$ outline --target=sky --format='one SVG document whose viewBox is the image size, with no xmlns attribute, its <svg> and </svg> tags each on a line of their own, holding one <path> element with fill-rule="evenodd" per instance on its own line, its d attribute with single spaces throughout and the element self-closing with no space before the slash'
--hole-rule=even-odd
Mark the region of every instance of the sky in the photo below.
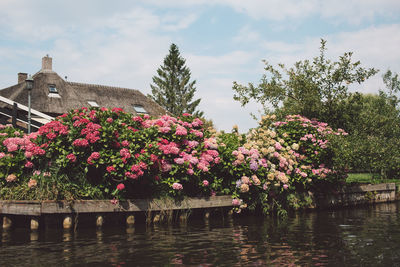
<svg viewBox="0 0 400 267">
<path fill-rule="evenodd" d="M 290 67 L 297 61 L 312 58 L 318 55 L 321 37 L 327 41 L 327 57 L 335 61 L 346 52 L 353 52 L 353 59 L 366 68 L 375 67 L 381 71 L 366 82 L 351 89 L 366 93 L 375 93 L 384 88 L 381 75 L 388 69 L 400 74 L 400 0 L 193 0 L 79 0 L 34 0 L 0 0 L 0 89 L 16 84 L 18 72 L 35 73 L 41 69 L 41 58 L 47 54 L 53 58 L 53 70 L 70 81 L 138 89 L 146 95 L 151 93 L 150 84 L 168 51 L 171 43 L 175 43 L 186 60 L 186 65 L 191 71 L 191 78 L 196 81 L 195 99 L 202 98 L 198 109 L 204 111 L 206 118 L 211 119 L 218 130 L 230 131 L 237 124 L 241 133 L 258 125 L 249 113 L 259 114 L 260 105 L 253 103 L 243 107 L 233 99 L 232 85 L 234 81 L 243 84 L 259 82 L 264 72 L 262 60 L 266 60 L 275 66 L 281 62 Z"/>
</svg>

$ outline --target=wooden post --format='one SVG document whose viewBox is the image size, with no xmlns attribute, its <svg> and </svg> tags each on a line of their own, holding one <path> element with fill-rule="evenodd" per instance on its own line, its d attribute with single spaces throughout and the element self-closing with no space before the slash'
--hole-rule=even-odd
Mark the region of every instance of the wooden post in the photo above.
<svg viewBox="0 0 400 267">
<path fill-rule="evenodd" d="M 129 236 L 130 235 L 134 234 L 135 228 L 131 225 L 130 225 L 126 228 L 126 232 Z"/>
<path fill-rule="evenodd" d="M 102 227 L 102 226 L 104 222 L 104 217 L 101 215 L 97 215 L 96 218 L 96 226 L 98 227 Z"/>
<path fill-rule="evenodd" d="M 37 241 L 39 237 L 38 231 L 32 231 L 30 234 L 30 240 L 33 241 Z"/>
<path fill-rule="evenodd" d="M 204 214 L 204 218 L 205 220 L 209 220 L 210 216 L 210 210 L 208 209 L 206 209 Z"/>
<path fill-rule="evenodd" d="M 65 216 L 65 217 L 63 221 L 63 228 L 66 229 L 70 229 L 72 226 L 72 217 L 69 215 Z"/>
<path fill-rule="evenodd" d="M 128 215 L 126 218 L 126 223 L 128 226 L 136 224 L 135 223 L 135 219 L 134 215 Z"/>
<path fill-rule="evenodd" d="M 179 218 L 181 223 L 186 223 L 188 218 L 189 214 L 186 210 L 182 210 L 181 209 Z"/>
<path fill-rule="evenodd" d="M 96 235 L 98 243 L 103 243 L 103 234 L 102 230 L 98 228 L 96 231 Z"/>
<path fill-rule="evenodd" d="M 230 209 L 227 213 L 228 216 L 232 217 L 233 215 L 233 209 Z"/>
<path fill-rule="evenodd" d="M 233 209 L 229 209 L 226 214 L 227 214 L 227 217 L 228 225 L 231 226 L 233 225 Z"/>
<path fill-rule="evenodd" d="M 63 234 L 63 242 L 68 242 L 72 240 L 72 238 L 71 231 L 64 231 Z M 66 252 L 66 250 L 63 251 Z M 66 230 L 65 228 L 64 230 Z"/>
<path fill-rule="evenodd" d="M 32 217 L 30 223 L 31 223 L 30 226 L 31 230 L 37 230 L 39 227 L 39 218 L 37 217 Z"/>
<path fill-rule="evenodd" d="M 10 217 L 4 216 L 3 219 L 3 229 L 7 229 L 11 228 L 12 224 L 12 221 Z"/>
<path fill-rule="evenodd" d="M 160 215 L 158 212 L 153 218 L 153 223 L 159 223 L 160 221 Z"/>
</svg>

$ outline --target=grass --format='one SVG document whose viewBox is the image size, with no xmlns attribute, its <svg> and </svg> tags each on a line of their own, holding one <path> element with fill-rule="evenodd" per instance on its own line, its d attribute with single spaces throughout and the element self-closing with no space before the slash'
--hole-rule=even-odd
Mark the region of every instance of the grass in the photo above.
<svg viewBox="0 0 400 267">
<path fill-rule="evenodd" d="M 390 183 L 395 183 L 398 187 L 400 184 L 400 180 L 398 179 L 385 179 L 381 177 L 378 173 L 349 173 L 347 179 L 346 178 L 346 183 L 350 184 L 354 183 L 369 184 Z"/>
</svg>

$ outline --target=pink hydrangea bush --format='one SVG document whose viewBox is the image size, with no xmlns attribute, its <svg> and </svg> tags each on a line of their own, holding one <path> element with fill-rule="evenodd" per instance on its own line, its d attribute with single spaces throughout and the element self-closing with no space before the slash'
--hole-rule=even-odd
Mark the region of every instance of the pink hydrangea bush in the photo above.
<svg viewBox="0 0 400 267">
<path fill-rule="evenodd" d="M 221 153 L 224 162 L 231 162 L 223 175 L 236 177 L 236 188 L 233 192 L 237 212 L 247 208 L 253 209 L 260 208 L 265 212 L 273 208 L 283 209 L 288 208 L 301 208 L 301 200 L 298 199 L 300 195 L 310 190 L 314 190 L 320 181 L 338 181 L 331 163 L 332 152 L 329 148 L 329 137 L 333 135 L 346 135 L 343 130 L 334 131 L 324 123 L 309 120 L 297 115 L 287 117 L 282 121 L 277 121 L 274 115 L 267 115 L 262 118 L 259 126 L 249 132 L 245 139 L 236 150 L 231 150 L 227 153 Z M 233 136 L 225 137 L 220 139 L 222 143 Z M 306 199 L 304 204 L 310 204 L 310 199 Z M 239 137 L 236 132 L 237 140 L 238 145 Z"/>
<path fill-rule="evenodd" d="M 0 130 L 0 165 L 3 166 L 1 184 L 8 188 L 22 183 L 32 199 L 36 197 L 42 188 L 61 188 L 64 194 L 49 194 L 42 198 L 74 197 L 87 198 L 143 198 L 165 196 L 212 196 L 218 194 L 232 194 L 236 211 L 260 208 L 265 212 L 273 208 L 299 207 L 299 201 L 296 194 L 313 190 L 323 181 L 336 181 L 336 171 L 332 166 L 329 136 L 341 136 L 346 135 L 343 130 L 334 131 L 325 124 L 296 115 L 287 117 L 281 121 L 277 121 L 275 116 L 264 116 L 258 127 L 252 130 L 246 135 L 239 134 L 236 127 L 232 133 L 218 133 L 212 137 L 210 130 L 206 129 L 202 120 L 185 113 L 180 119 L 167 115 L 157 118 L 151 118 L 146 115 L 134 116 L 118 108 L 111 109 L 101 108 L 81 108 L 69 112 L 41 127 L 37 133 L 25 135 L 8 126 L 3 126 Z"/>
<path fill-rule="evenodd" d="M 28 135 L 24 135 L 22 131 L 14 128 L 9 124 L 5 125 L 0 125 L 0 186 L 10 186 L 10 182 L 13 185 L 22 181 L 23 174 L 30 171 L 31 166 L 31 158 L 35 155 L 43 151 L 31 142 L 31 138 L 34 138 L 35 134 Z"/>
<path fill-rule="evenodd" d="M 49 181 L 50 172 L 48 171 L 41 172 L 35 164 L 34 162 L 43 157 L 46 153 L 47 144 L 38 145 L 35 140 L 39 133 L 24 134 L 21 130 L 13 128 L 11 125 L 0 125 L 0 197 L 2 199 L 48 199 L 48 195 L 38 192 L 43 189 L 37 187 L 39 181 L 44 179 Z M 48 191 L 57 192 L 52 187 L 55 183 L 50 183 Z"/>
<path fill-rule="evenodd" d="M 204 127 L 202 120 L 186 114 L 180 118 L 165 115 L 159 118 L 151 118 L 147 115 L 135 116 L 117 108 L 111 109 L 91 109 L 84 108 L 74 110 L 61 116 L 54 121 L 43 126 L 39 129 L 36 142 L 38 146 L 46 146 L 46 154 L 39 158 L 33 163 L 43 167 L 50 161 L 60 167 L 66 172 L 75 173 L 84 173 L 91 183 L 103 188 L 105 195 L 118 195 L 131 198 L 152 197 L 159 195 L 185 195 L 192 196 L 213 194 L 214 182 L 211 178 L 210 169 L 220 161 L 217 142 Z M 205 178 L 209 182 L 210 186 L 204 186 Z M 176 184 L 180 184 L 179 190 Z M 121 191 L 122 183 L 124 187 Z"/>
<path fill-rule="evenodd" d="M 314 185 L 320 181 L 332 180 L 333 182 L 337 181 L 338 175 L 337 170 L 335 170 L 332 162 L 333 154 L 330 144 L 330 140 L 336 136 L 346 136 L 347 134 L 343 129 L 334 130 L 325 123 L 308 119 L 299 115 L 289 115 L 282 121 L 277 121 L 273 123 L 278 136 L 285 139 L 285 144 L 295 150 L 295 155 L 299 163 L 294 170 L 295 175 L 293 176 L 296 182 L 302 184 L 308 188 Z"/>
</svg>

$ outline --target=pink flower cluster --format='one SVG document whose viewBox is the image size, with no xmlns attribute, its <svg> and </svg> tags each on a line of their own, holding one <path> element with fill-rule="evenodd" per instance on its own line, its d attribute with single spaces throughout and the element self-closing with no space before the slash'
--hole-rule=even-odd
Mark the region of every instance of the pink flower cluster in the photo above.
<svg viewBox="0 0 400 267">
<path fill-rule="evenodd" d="M 94 164 L 94 161 L 98 160 L 100 157 L 100 153 L 98 152 L 94 152 L 88 157 L 87 162 L 90 165 Z"/>
<path fill-rule="evenodd" d="M 242 200 L 235 198 L 232 200 L 232 205 L 235 206 L 240 206 L 242 204 Z"/>
<path fill-rule="evenodd" d="M 143 176 L 145 170 L 146 172 L 148 165 L 142 161 L 137 164 L 133 164 L 131 167 L 131 172 L 127 172 L 126 171 L 125 176 L 131 179 L 136 179 L 139 177 Z"/>
<path fill-rule="evenodd" d="M 246 147 L 239 147 L 238 150 L 232 151 L 232 155 L 236 157 L 236 160 L 232 163 L 234 167 L 235 166 L 246 163 L 250 164 L 249 165 L 251 170 L 256 171 L 260 167 L 262 167 L 267 168 L 268 166 L 267 160 L 264 158 L 262 158 L 258 150 L 254 148 L 249 149 L 251 150 L 244 148 Z"/>
<path fill-rule="evenodd" d="M 6 147 L 8 152 L 14 152 L 18 150 L 21 150 L 25 151 L 24 154 L 27 159 L 29 159 L 33 157 L 38 155 L 40 156 L 45 154 L 46 153 L 44 149 L 42 149 L 47 147 L 47 144 L 43 144 L 39 146 L 32 142 L 31 139 L 36 138 L 36 133 L 35 133 L 21 137 L 8 138 L 3 141 L 3 145 Z"/>
<path fill-rule="evenodd" d="M 203 123 L 202 119 L 196 118 L 194 119 L 192 123 L 187 122 L 168 115 L 164 115 L 158 119 L 142 121 L 142 125 L 146 128 L 148 128 L 152 126 L 157 126 L 159 130 L 159 132 L 163 133 L 167 133 L 171 131 L 171 130 L 175 128 L 175 134 L 179 136 L 185 136 L 188 134 L 188 130 L 191 129 L 189 133 L 193 133 L 194 129 L 201 127 L 202 127 Z M 191 115 L 185 115 L 187 116 L 182 116 L 184 117 L 188 117 Z M 199 133 L 197 133 L 197 135 L 202 135 Z"/>
<path fill-rule="evenodd" d="M 6 146 L 8 152 L 13 152 L 19 149 L 24 146 L 25 146 L 27 140 L 22 138 L 16 137 L 12 137 L 14 138 L 8 138 L 3 141 L 3 145 Z"/>
<path fill-rule="evenodd" d="M 125 185 L 122 183 L 121 183 L 117 185 L 117 190 L 122 191 L 124 188 L 125 190 Z"/>
<path fill-rule="evenodd" d="M 122 162 L 125 163 L 126 163 L 129 158 L 131 158 L 131 155 L 128 149 L 126 148 L 124 148 L 120 150 L 120 155 L 122 159 Z"/>
<path fill-rule="evenodd" d="M 7 128 L 11 128 L 12 126 L 12 124 L 4 124 L 6 125 L 0 124 L 0 130 L 3 129 Z"/>
<path fill-rule="evenodd" d="M 183 136 L 187 135 L 187 131 L 185 127 L 177 125 L 179 126 L 176 127 L 176 131 L 175 134 L 178 135 Z"/>
<path fill-rule="evenodd" d="M 72 145 L 78 147 L 86 147 L 90 144 L 89 143 L 86 139 L 77 139 L 73 141 Z"/>
<path fill-rule="evenodd" d="M 103 175 L 104 179 L 124 180 L 130 182 L 144 176 L 153 178 L 152 183 L 167 183 L 176 190 L 182 190 L 185 185 L 186 180 L 181 178 L 191 176 L 198 186 L 202 185 L 202 190 L 209 192 L 213 182 L 212 178 L 205 180 L 202 176 L 204 172 L 208 172 L 215 164 L 219 164 L 221 160 L 218 150 L 218 144 L 216 138 L 208 138 L 208 133 L 203 127 L 203 121 L 198 118 L 192 118 L 190 114 L 186 114 L 179 118 L 166 115 L 156 119 L 152 119 L 148 116 L 132 116 L 121 109 L 106 110 L 106 108 L 94 109 L 80 108 L 58 117 L 56 121 L 47 124 L 39 129 L 37 142 L 44 142 L 41 146 L 35 144 L 32 140 L 15 137 L 5 142 L 7 149 L 0 157 L 6 157 L 8 152 L 21 153 L 17 150 L 23 150 L 26 160 L 23 164 L 28 168 L 33 168 L 36 161 L 35 155 L 44 155 L 48 150 L 53 162 L 61 162 L 63 168 L 76 168 L 82 165 L 86 167 L 90 165 L 104 171 Z M 67 140 L 72 140 L 69 144 Z"/>
<path fill-rule="evenodd" d="M 162 139 L 158 144 L 159 149 L 161 150 L 163 154 L 167 155 L 172 154 L 176 155 L 179 154 L 180 150 L 178 146 L 179 145 L 174 142 L 169 142 L 168 140 L 164 139 Z"/>
<path fill-rule="evenodd" d="M 106 170 L 108 171 L 106 172 L 112 173 L 110 172 L 115 172 L 116 170 L 114 166 L 107 166 Z"/>
<path fill-rule="evenodd" d="M 88 122 L 85 129 L 84 127 L 81 131 L 81 135 L 85 135 L 85 139 L 89 141 L 91 144 L 97 142 L 99 139 L 100 141 L 100 134 L 99 129 L 101 129 L 101 125 L 92 122 Z"/>
<path fill-rule="evenodd" d="M 59 135 L 68 135 L 69 131 L 69 129 L 67 125 L 62 124 L 62 122 L 58 120 L 54 120 L 46 124 L 39 128 L 38 133 L 38 134 L 42 136 L 46 136 L 49 140 L 53 140 L 54 139 Z"/>
<path fill-rule="evenodd" d="M 217 139 L 213 137 L 209 138 L 207 138 L 204 140 L 204 144 L 205 148 L 210 149 L 218 149 L 218 146 Z"/>
<path fill-rule="evenodd" d="M 327 123 L 316 121 L 318 120 L 311 120 L 300 115 L 290 115 L 286 116 L 286 122 L 296 121 L 300 122 L 303 127 L 308 128 L 306 127 L 314 128 L 323 136 L 330 135 L 328 134 L 343 135 L 347 135 L 347 134 L 344 130 L 339 128 L 336 132 L 330 127 L 329 127 Z M 279 123 L 283 123 L 281 122 L 276 122 L 275 124 Z M 279 124 L 282 125 L 284 124 Z"/>
<path fill-rule="evenodd" d="M 71 162 L 76 162 L 76 156 L 72 153 L 69 154 L 65 157 Z"/>
<path fill-rule="evenodd" d="M 177 190 L 182 190 L 183 188 L 182 184 L 178 183 L 173 183 L 172 187 L 173 189 L 179 191 Z"/>
<path fill-rule="evenodd" d="M 319 165 L 319 168 L 315 169 L 313 169 L 311 170 L 314 175 L 321 176 L 323 178 L 327 176 L 329 174 L 333 172 L 331 169 L 327 168 L 326 168 L 324 164 Z"/>
</svg>

